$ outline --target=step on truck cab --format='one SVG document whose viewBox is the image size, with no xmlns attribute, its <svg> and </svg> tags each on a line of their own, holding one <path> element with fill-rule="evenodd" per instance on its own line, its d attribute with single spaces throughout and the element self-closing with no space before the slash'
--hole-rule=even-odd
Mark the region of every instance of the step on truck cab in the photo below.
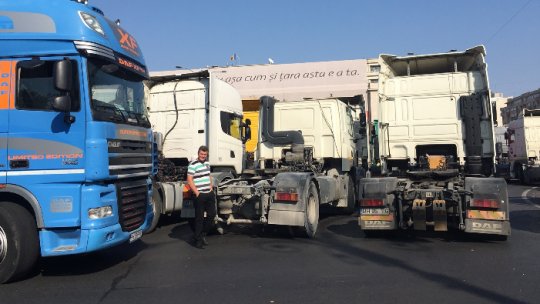
<svg viewBox="0 0 540 304">
<path fill-rule="evenodd" d="M 469 233 L 490 234 L 505 239 L 510 233 L 508 192 L 505 179 L 493 177 L 495 162 L 495 140 L 485 53 L 483 45 L 460 52 L 456 51 L 438 54 L 403 56 L 381 55 L 379 59 L 381 64 L 379 79 L 380 110 L 378 120 L 378 140 L 382 171 L 382 176 L 362 179 L 359 186 L 361 210 L 358 223 L 367 234 L 376 230 L 395 230 L 399 229 L 444 231 L 456 229 Z"/>
<path fill-rule="evenodd" d="M 103 12 L 84 1 L 56 0 L 41 1 L 19 0 L 1 2 L 0 8 L 0 282 L 15 280 L 29 271 L 40 256 L 53 256 L 91 252 L 138 239 L 151 220 L 152 210 L 150 205 L 152 164 L 152 135 L 145 105 L 143 81 L 148 76 L 141 51 L 135 39 L 116 23 L 106 18 Z"/>
</svg>

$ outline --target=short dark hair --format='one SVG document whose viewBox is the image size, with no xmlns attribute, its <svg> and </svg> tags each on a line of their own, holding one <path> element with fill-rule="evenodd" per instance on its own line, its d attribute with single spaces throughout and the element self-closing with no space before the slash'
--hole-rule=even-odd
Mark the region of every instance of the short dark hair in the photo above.
<svg viewBox="0 0 540 304">
<path fill-rule="evenodd" d="M 203 145 L 199 147 L 198 152 L 204 151 L 202 152 L 208 152 L 208 150 L 209 150 L 207 146 Z"/>
</svg>

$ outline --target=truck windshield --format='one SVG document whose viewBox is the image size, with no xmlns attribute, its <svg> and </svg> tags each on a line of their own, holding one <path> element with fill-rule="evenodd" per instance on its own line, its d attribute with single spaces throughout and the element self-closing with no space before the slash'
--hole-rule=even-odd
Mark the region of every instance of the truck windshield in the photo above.
<svg viewBox="0 0 540 304">
<path fill-rule="evenodd" d="M 143 78 L 125 70 L 116 64 L 96 59 L 88 59 L 88 76 L 90 89 L 92 110 L 94 119 L 102 121 L 107 121 L 135 125 L 145 127 L 150 127 L 150 123 L 148 119 L 144 97 L 144 91 Z"/>
</svg>

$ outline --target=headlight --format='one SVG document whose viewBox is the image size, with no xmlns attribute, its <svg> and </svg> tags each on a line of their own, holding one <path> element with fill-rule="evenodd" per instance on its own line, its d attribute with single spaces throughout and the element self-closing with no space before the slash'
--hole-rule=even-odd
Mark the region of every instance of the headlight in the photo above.
<svg viewBox="0 0 540 304">
<path fill-rule="evenodd" d="M 83 22 L 86 26 L 104 36 L 106 36 L 105 35 L 104 31 L 99 22 L 95 17 L 89 14 L 83 12 L 79 12 L 80 15 Z"/>
<path fill-rule="evenodd" d="M 111 216 L 113 215 L 112 206 L 104 206 L 106 207 L 93 208 L 89 209 L 88 212 L 88 217 L 91 219 L 99 219 Z"/>
</svg>

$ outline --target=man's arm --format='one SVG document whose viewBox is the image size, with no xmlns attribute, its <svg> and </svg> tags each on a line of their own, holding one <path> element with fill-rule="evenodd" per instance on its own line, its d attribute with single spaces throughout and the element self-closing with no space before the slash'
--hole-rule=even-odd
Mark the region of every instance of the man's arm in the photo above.
<svg viewBox="0 0 540 304">
<path fill-rule="evenodd" d="M 188 185 L 189 187 L 195 195 L 197 197 L 199 196 L 199 192 L 194 183 L 193 178 L 195 172 L 193 172 L 192 173 L 191 168 L 188 167 L 187 178 Z"/>
<path fill-rule="evenodd" d="M 199 195 L 199 192 L 196 187 L 193 181 L 193 176 L 189 175 L 187 177 L 187 181 L 190 188 L 192 190 L 196 197 L 200 196 Z"/>
</svg>

